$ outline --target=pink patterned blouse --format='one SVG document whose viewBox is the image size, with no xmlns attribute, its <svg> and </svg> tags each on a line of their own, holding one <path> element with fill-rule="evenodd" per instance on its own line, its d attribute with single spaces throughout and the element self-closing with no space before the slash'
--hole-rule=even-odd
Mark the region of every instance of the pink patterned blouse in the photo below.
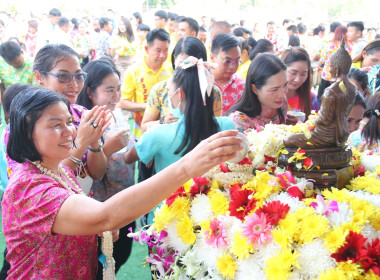
<svg viewBox="0 0 380 280">
<path fill-rule="evenodd" d="M 280 120 L 277 114 L 276 117 L 272 119 L 265 118 L 261 116 L 251 117 L 243 113 L 238 111 L 234 111 L 233 113 L 229 114 L 229 119 L 230 117 L 233 121 L 235 126 L 235 128 L 241 132 L 243 132 L 248 129 L 255 129 L 259 127 L 259 126 L 263 127 L 267 124 L 271 122 L 274 124 L 280 124 Z M 283 117 L 286 118 L 286 112 Z"/>
<path fill-rule="evenodd" d="M 2 214 L 4 233 L 8 250 L 6 258 L 11 265 L 7 279 L 94 279 L 97 268 L 97 241 L 96 236 L 71 236 L 52 233 L 52 227 L 57 214 L 64 201 L 72 194 L 56 181 L 49 176 L 40 173 L 39 169 L 27 162 L 18 167 L 10 179 L 2 201 Z M 76 180 L 70 168 L 64 166 L 65 170 L 70 174 L 71 178 Z"/>
<path fill-rule="evenodd" d="M 233 74 L 231 78 L 226 85 L 222 88 L 220 88 L 215 82 L 215 86 L 216 85 L 219 87 L 222 94 L 222 114 L 225 116 L 230 107 L 238 101 L 244 92 L 245 84 L 245 80 L 241 78 L 235 74 Z"/>
</svg>

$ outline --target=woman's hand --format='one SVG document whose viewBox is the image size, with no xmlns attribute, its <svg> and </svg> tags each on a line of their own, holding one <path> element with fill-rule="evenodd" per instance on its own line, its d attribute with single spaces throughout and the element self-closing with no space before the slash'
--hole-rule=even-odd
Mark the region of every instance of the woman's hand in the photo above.
<svg viewBox="0 0 380 280">
<path fill-rule="evenodd" d="M 294 115 L 292 115 L 289 111 L 287 114 L 286 120 L 286 124 L 289 125 L 296 125 L 298 122 L 298 118 Z"/>
<path fill-rule="evenodd" d="M 228 130 L 217 133 L 209 138 L 204 140 L 196 147 L 192 151 L 187 154 L 180 160 L 183 164 L 184 167 L 183 170 L 188 177 L 191 178 L 203 175 L 205 173 L 215 166 L 234 157 L 237 151 L 240 151 L 243 147 L 242 143 L 243 139 L 235 136 L 239 133 L 237 130 Z"/>
<path fill-rule="evenodd" d="M 173 123 L 173 122 L 177 122 L 178 120 L 178 118 L 174 117 L 170 112 L 168 115 L 163 118 L 163 122 L 166 124 Z"/>
<path fill-rule="evenodd" d="M 92 144 L 97 145 L 97 141 L 103 134 L 110 124 L 110 120 L 112 116 L 109 111 L 105 111 L 105 106 L 96 106 L 90 110 L 86 112 L 82 115 L 81 120 L 77 132 L 76 140 L 75 141 L 78 147 L 82 149 L 85 149 Z"/>
<path fill-rule="evenodd" d="M 103 148 L 107 158 L 109 158 L 113 153 L 117 152 L 122 149 L 126 146 L 128 145 L 129 138 L 130 136 L 128 132 L 128 130 L 114 131 L 110 130 L 106 135 L 106 140 Z"/>
</svg>

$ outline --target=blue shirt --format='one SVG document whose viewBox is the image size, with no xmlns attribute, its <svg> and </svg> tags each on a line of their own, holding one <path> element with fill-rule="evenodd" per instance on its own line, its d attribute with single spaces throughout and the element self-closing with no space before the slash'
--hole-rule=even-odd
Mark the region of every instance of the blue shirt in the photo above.
<svg viewBox="0 0 380 280">
<path fill-rule="evenodd" d="M 155 169 L 157 173 L 180 159 L 182 153 L 178 154 L 174 153 L 181 144 L 184 136 L 185 130 L 184 115 L 182 115 L 177 122 L 164 125 L 160 125 L 155 127 L 143 134 L 143 135 L 138 141 L 135 147 L 140 160 L 145 164 L 149 163 L 154 157 Z M 233 122 L 230 118 L 224 117 L 215 117 L 218 123 L 221 131 L 235 129 Z"/>
</svg>

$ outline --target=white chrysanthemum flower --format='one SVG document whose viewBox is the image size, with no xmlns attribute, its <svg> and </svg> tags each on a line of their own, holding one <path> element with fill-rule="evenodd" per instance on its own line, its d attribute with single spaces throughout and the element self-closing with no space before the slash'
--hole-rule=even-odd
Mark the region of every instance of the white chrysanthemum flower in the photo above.
<svg viewBox="0 0 380 280">
<path fill-rule="evenodd" d="M 328 249 L 324 247 L 324 241 L 320 239 L 316 239 L 312 241 L 314 242 L 304 244 L 298 247 L 296 250 L 298 254 L 298 263 L 301 267 L 294 270 L 295 274 L 299 273 L 302 277 L 298 279 L 315 279 L 319 277 L 320 273 L 326 270 L 331 269 L 335 267 L 335 259 L 331 258 L 330 253 Z"/>
<path fill-rule="evenodd" d="M 234 235 L 238 232 L 242 230 L 242 221 L 237 218 L 233 216 L 220 216 L 222 215 L 218 216 L 218 220 L 223 222 L 224 225 L 226 230 L 227 236 L 227 241 L 229 247 L 233 242 Z"/>
<path fill-rule="evenodd" d="M 363 199 L 376 206 L 379 208 L 380 208 L 380 195 L 373 194 L 360 190 L 358 191 L 350 191 L 349 194 L 354 196 L 359 199 Z"/>
<path fill-rule="evenodd" d="M 297 209 L 306 207 L 298 198 L 294 198 L 290 196 L 287 192 L 283 192 L 279 193 L 270 195 L 267 199 L 267 203 L 273 201 L 279 200 L 281 203 L 289 205 L 290 209 L 289 212 L 295 212 Z"/>
<path fill-rule="evenodd" d="M 346 202 L 341 202 L 343 203 L 338 203 L 338 211 L 336 212 L 330 212 L 327 216 L 328 220 L 329 219 L 332 226 L 341 226 L 342 223 L 347 223 L 351 221 L 352 219 L 353 211 Z"/>
<path fill-rule="evenodd" d="M 186 275 L 193 276 L 198 279 L 204 276 L 204 272 L 208 270 L 201 266 L 202 265 L 197 257 L 197 255 L 193 250 L 189 250 L 185 255 L 181 257 L 180 261 L 185 267 Z M 204 269 L 199 269 L 202 267 Z"/>
<path fill-rule="evenodd" d="M 377 165 L 380 165 L 380 156 L 378 155 L 363 155 L 360 160 L 362 165 L 364 165 L 366 170 L 370 170 L 368 171 L 373 172 L 376 170 Z"/>
<path fill-rule="evenodd" d="M 248 258 L 247 258 L 240 262 L 238 262 L 239 264 L 238 268 L 235 275 L 235 280 L 243 280 L 250 279 L 261 280 L 265 280 L 267 279 L 265 273 L 265 272 L 257 263 L 254 257 L 254 255 L 252 255 Z"/>
<path fill-rule="evenodd" d="M 227 246 L 222 248 L 215 248 L 207 244 L 203 235 L 201 235 L 197 234 L 197 240 L 193 246 L 193 251 L 195 252 L 199 262 L 204 264 L 207 268 L 212 267 L 216 268 L 217 258 L 221 257 L 222 255 L 223 254 L 228 252 L 228 248 Z"/>
<path fill-rule="evenodd" d="M 213 214 L 213 213 L 210 206 L 209 197 L 206 197 L 208 196 L 201 194 L 203 195 L 197 195 L 195 199 L 193 200 L 192 205 L 190 210 L 191 218 L 194 219 L 195 224 L 200 224 L 201 222 L 212 218 Z"/>
<path fill-rule="evenodd" d="M 177 220 L 175 220 L 175 221 L 167 226 L 166 230 L 168 234 L 168 236 L 163 239 L 163 242 L 169 246 L 170 248 L 174 248 L 176 250 L 181 254 L 185 252 L 189 247 L 189 245 L 182 242 L 182 240 L 178 235 L 176 226 Z"/>
<path fill-rule="evenodd" d="M 370 243 L 372 239 L 373 240 L 377 238 L 380 238 L 380 231 L 376 231 L 376 229 L 372 227 L 369 223 L 367 223 L 363 225 L 361 233 L 365 238 L 368 238 L 368 240 Z"/>
<path fill-rule="evenodd" d="M 265 261 L 269 258 L 274 256 L 278 254 L 281 249 L 281 246 L 277 243 L 273 241 L 263 245 L 262 247 L 258 248 L 255 247 L 255 251 L 256 250 L 251 258 L 255 261 L 260 268 L 262 269 L 267 266 L 266 265 Z"/>
</svg>

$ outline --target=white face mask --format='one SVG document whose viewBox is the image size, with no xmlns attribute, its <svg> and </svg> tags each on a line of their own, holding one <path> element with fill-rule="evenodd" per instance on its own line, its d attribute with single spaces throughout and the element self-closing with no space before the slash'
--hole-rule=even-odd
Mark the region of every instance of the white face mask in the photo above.
<svg viewBox="0 0 380 280">
<path fill-rule="evenodd" d="M 171 98 L 179 92 L 179 88 L 178 88 L 173 95 L 169 96 L 168 97 L 168 104 L 171 112 L 174 117 L 179 118 L 181 117 L 182 113 L 180 109 L 180 107 L 182 99 L 180 100 L 178 105 L 177 108 L 174 108 L 172 102 L 171 103 Z"/>
</svg>

